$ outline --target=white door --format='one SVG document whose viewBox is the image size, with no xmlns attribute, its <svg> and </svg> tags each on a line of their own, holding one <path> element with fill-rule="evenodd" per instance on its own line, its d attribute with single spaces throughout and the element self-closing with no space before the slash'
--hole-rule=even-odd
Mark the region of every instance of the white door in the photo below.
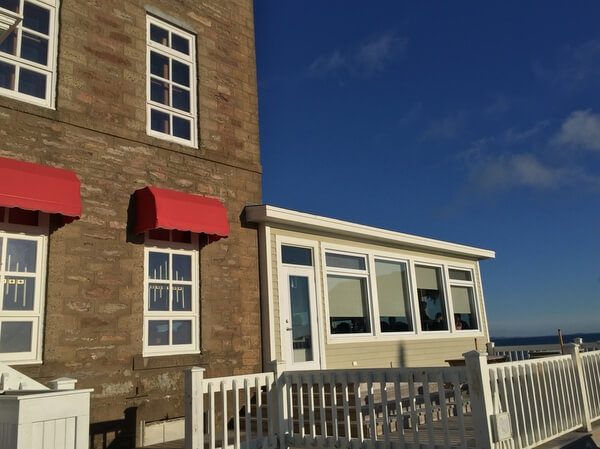
<svg viewBox="0 0 600 449">
<path fill-rule="evenodd" d="M 320 369 L 319 337 L 315 291 L 314 273 L 312 267 L 287 267 L 282 269 L 281 286 L 282 299 L 281 304 L 282 308 L 283 344 L 282 350 L 287 370 L 299 370 Z"/>
</svg>

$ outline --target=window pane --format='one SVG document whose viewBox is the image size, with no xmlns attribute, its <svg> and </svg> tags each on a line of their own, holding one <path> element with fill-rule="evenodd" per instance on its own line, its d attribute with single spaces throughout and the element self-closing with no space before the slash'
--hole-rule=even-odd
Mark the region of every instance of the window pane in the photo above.
<svg viewBox="0 0 600 449">
<path fill-rule="evenodd" d="M 368 317 L 366 279 L 346 276 L 327 275 L 327 281 L 328 287 L 330 324 L 332 333 L 369 333 L 370 329 Z"/>
<path fill-rule="evenodd" d="M 192 309 L 191 298 L 192 300 L 191 289 L 191 285 L 173 285 L 172 311 L 191 311 Z"/>
<path fill-rule="evenodd" d="M 10 238 L 7 241 L 7 248 L 5 270 L 12 272 L 22 272 L 31 273 L 35 272 L 35 267 L 37 248 L 37 241 L 25 240 Z"/>
<path fill-rule="evenodd" d="M 186 39 L 178 35 L 173 33 L 172 36 L 172 47 L 173 49 L 185 54 L 189 54 L 189 43 L 188 39 Z"/>
<path fill-rule="evenodd" d="M 289 288 L 291 312 L 291 321 L 293 345 L 293 354 L 294 362 L 313 361 L 311 322 L 309 278 L 305 276 L 295 276 L 289 275 Z"/>
<path fill-rule="evenodd" d="M 46 9 L 25 1 L 24 8 L 24 12 L 23 25 L 27 28 L 38 32 L 47 35 L 49 34 L 49 24 L 50 12 Z"/>
<path fill-rule="evenodd" d="M 165 82 L 160 81 L 152 77 L 151 82 L 151 100 L 165 105 L 170 105 L 169 96 L 169 84 Z"/>
<path fill-rule="evenodd" d="M 47 65 L 48 49 L 48 40 L 40 37 L 23 32 L 21 44 L 21 57 L 28 60 L 44 65 Z"/>
<path fill-rule="evenodd" d="M 22 68 L 20 69 L 19 88 L 19 92 L 40 98 L 45 98 L 46 92 L 46 75 L 36 72 Z"/>
<path fill-rule="evenodd" d="M 149 252 L 148 275 L 149 279 L 154 279 L 167 280 L 169 275 L 169 253 Z"/>
<path fill-rule="evenodd" d="M 190 121 L 179 117 L 173 116 L 173 135 L 180 138 L 188 140 L 191 138 Z"/>
<path fill-rule="evenodd" d="M 32 345 L 32 331 L 33 323 L 29 321 L 16 322 L 10 322 L 7 321 L 0 323 L 0 353 L 30 352 Z"/>
<path fill-rule="evenodd" d="M 189 66 L 181 63 L 175 60 L 172 60 L 173 81 L 181 85 L 188 87 L 190 86 Z"/>
<path fill-rule="evenodd" d="M 14 90 L 15 86 L 15 66 L 4 62 L 0 61 L 0 87 L 8 89 Z"/>
<path fill-rule="evenodd" d="M 409 295 L 408 285 L 407 268 L 405 263 L 392 261 L 376 260 L 375 265 L 381 332 L 393 332 L 408 331 L 412 330 L 412 321 L 410 315 Z"/>
<path fill-rule="evenodd" d="M 169 284 L 158 284 L 152 283 L 149 284 L 148 297 L 148 311 L 169 311 Z"/>
<path fill-rule="evenodd" d="M 16 55 L 17 47 L 17 31 L 15 30 L 10 33 L 0 45 L 0 51 L 13 55 Z"/>
<path fill-rule="evenodd" d="M 0 7 L 4 8 L 11 11 L 18 12 L 20 4 L 20 0 L 0 0 Z"/>
<path fill-rule="evenodd" d="M 330 253 L 326 253 L 326 265 L 329 267 L 345 268 L 350 269 L 365 270 L 365 261 L 364 257 L 360 256 L 354 256 L 338 254 Z"/>
<path fill-rule="evenodd" d="M 33 310 L 34 304 L 35 278 L 27 278 L 10 276 L 6 276 L 3 281 L 3 310 Z"/>
<path fill-rule="evenodd" d="M 454 321 L 455 329 L 459 330 L 474 329 L 478 329 L 475 310 L 473 287 L 451 286 L 451 290 L 454 313 Z"/>
<path fill-rule="evenodd" d="M 151 74 L 159 76 L 165 79 L 169 79 L 169 59 L 165 56 L 162 55 L 155 52 L 151 52 L 151 62 L 150 60 L 151 68 Z"/>
<path fill-rule="evenodd" d="M 173 86 L 172 90 L 173 102 L 172 106 L 178 109 L 186 112 L 190 112 L 190 91 Z"/>
<path fill-rule="evenodd" d="M 150 28 L 150 39 L 163 45 L 168 46 L 168 31 L 157 26 L 151 23 Z"/>
<path fill-rule="evenodd" d="M 152 346 L 167 345 L 169 344 L 169 320 L 150 320 L 148 323 L 148 345 Z"/>
<path fill-rule="evenodd" d="M 191 335 L 191 320 L 174 320 L 172 324 L 173 324 L 173 330 L 172 343 L 173 345 L 182 344 L 191 344 L 192 340 Z"/>
<path fill-rule="evenodd" d="M 288 264 L 301 265 L 308 266 L 312 266 L 312 250 L 309 248 L 305 248 L 290 246 L 283 245 L 281 248 L 282 254 L 282 262 Z"/>
<path fill-rule="evenodd" d="M 469 270 L 449 269 L 449 275 L 450 279 L 456 280 L 467 281 L 472 281 L 472 278 L 471 273 Z"/>
<path fill-rule="evenodd" d="M 416 266 L 415 269 L 417 281 L 417 288 L 421 321 L 421 327 L 423 331 L 442 330 L 448 330 L 447 314 L 445 307 L 445 300 L 443 292 L 441 288 L 441 271 L 439 267 Z"/>
<path fill-rule="evenodd" d="M 151 111 L 151 128 L 152 130 L 168 134 L 170 133 L 169 119 L 169 115 L 153 109 Z"/>
<path fill-rule="evenodd" d="M 174 254 L 172 259 L 173 263 L 173 270 L 172 279 L 179 281 L 191 281 L 191 270 L 192 260 L 191 256 L 186 255 Z"/>
</svg>

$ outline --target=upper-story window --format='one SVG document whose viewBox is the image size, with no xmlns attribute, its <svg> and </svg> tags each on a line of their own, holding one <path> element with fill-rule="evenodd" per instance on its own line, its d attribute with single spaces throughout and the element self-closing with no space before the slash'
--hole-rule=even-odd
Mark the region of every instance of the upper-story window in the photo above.
<svg viewBox="0 0 600 449">
<path fill-rule="evenodd" d="M 48 107 L 54 107 L 54 100 L 56 69 L 56 50 L 57 34 L 56 13 L 58 0 L 0 0 L 0 8 L 14 12 L 23 16 L 23 20 L 6 38 L 0 45 L 0 94 L 10 97 Z"/>
<path fill-rule="evenodd" d="M 191 34 L 148 15 L 147 20 L 147 131 L 149 135 L 169 140 L 186 145 L 195 147 L 197 143 L 196 80 L 196 63 L 195 36 Z"/>
<path fill-rule="evenodd" d="M 41 361 L 45 276 L 45 266 L 47 242 L 48 215 L 35 211 L 0 207 L 0 284 L 2 291 L 0 298 L 0 361 L 11 363 L 28 363 Z"/>
<path fill-rule="evenodd" d="M 157 229 L 148 231 L 145 252 L 145 283 L 144 340 L 144 355 L 149 356 L 199 352 L 199 304 L 198 295 L 199 291 L 198 270 L 199 259 L 198 244 L 198 234 L 174 230 Z"/>
</svg>

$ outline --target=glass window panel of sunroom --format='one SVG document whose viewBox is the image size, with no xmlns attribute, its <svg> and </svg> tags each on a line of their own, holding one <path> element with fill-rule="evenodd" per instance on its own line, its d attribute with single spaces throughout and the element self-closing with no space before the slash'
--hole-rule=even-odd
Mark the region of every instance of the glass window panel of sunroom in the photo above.
<svg viewBox="0 0 600 449">
<path fill-rule="evenodd" d="M 169 92 L 169 83 L 161 81 L 155 78 L 151 78 L 151 100 L 164 105 L 170 105 Z"/>
<path fill-rule="evenodd" d="M 364 257 L 360 256 L 354 256 L 341 254 L 331 253 L 326 253 L 326 265 L 329 267 L 349 269 L 364 270 L 366 266 Z"/>
<path fill-rule="evenodd" d="M 161 346 L 169 344 L 169 320 L 148 320 L 148 346 Z"/>
<path fill-rule="evenodd" d="M 187 255 L 179 254 L 173 254 L 172 258 L 172 262 L 173 268 L 172 279 L 176 281 L 191 281 L 192 268 L 192 260 L 191 256 Z"/>
<path fill-rule="evenodd" d="M 160 54 L 155 52 L 151 52 L 150 62 L 151 74 L 161 77 L 168 80 L 170 78 L 169 63 L 169 58 Z"/>
<path fill-rule="evenodd" d="M 150 283 L 148 286 L 148 311 L 169 311 L 169 293 L 170 289 L 168 284 L 164 284 Z"/>
<path fill-rule="evenodd" d="M 6 63 L 0 60 L 0 87 L 7 89 L 14 90 L 15 86 L 15 66 L 11 64 Z"/>
<path fill-rule="evenodd" d="M 182 139 L 190 140 L 191 136 L 190 121 L 173 115 L 173 135 Z"/>
<path fill-rule="evenodd" d="M 189 112 L 190 110 L 190 94 L 189 90 L 184 89 L 174 86 L 172 88 L 172 93 L 173 101 L 172 105 L 173 107 L 182 111 Z"/>
<path fill-rule="evenodd" d="M 474 300 L 474 296 L 472 287 L 456 286 L 451 286 L 451 290 L 454 313 L 455 313 L 455 327 L 460 330 L 469 329 L 476 329 L 477 327 Z"/>
<path fill-rule="evenodd" d="M 441 270 L 439 267 L 417 266 L 415 268 L 417 283 L 417 290 L 420 312 L 422 330 L 426 331 L 439 330 L 448 330 L 448 325 L 444 294 L 440 287 L 441 283 Z"/>
<path fill-rule="evenodd" d="M 49 35 L 50 12 L 46 9 L 29 2 L 25 1 L 24 5 L 23 24 L 24 27 L 38 32 L 45 35 Z"/>
<path fill-rule="evenodd" d="M 170 116 L 167 114 L 154 109 L 151 109 L 151 129 L 155 131 L 167 134 L 171 133 L 170 132 L 170 125 L 169 127 Z"/>
<path fill-rule="evenodd" d="M 472 281 L 471 271 L 467 270 L 453 269 L 449 269 L 449 275 L 450 279 L 454 280 L 467 281 Z"/>
<path fill-rule="evenodd" d="M 32 347 L 32 322 L 28 321 L 4 321 L 0 323 L 0 353 L 30 352 Z"/>
<path fill-rule="evenodd" d="M 412 330 L 412 321 L 410 315 L 407 270 L 406 264 L 402 262 L 389 261 L 383 260 L 376 260 L 375 265 L 380 321 L 382 332 L 391 332 L 408 331 Z"/>
<path fill-rule="evenodd" d="M 17 31 L 15 30 L 8 35 L 0 45 L 0 51 L 12 55 L 16 55 L 17 49 Z"/>
<path fill-rule="evenodd" d="M 169 45 L 168 39 L 169 35 L 168 31 L 156 25 L 152 24 L 150 26 L 150 39 L 155 42 L 159 43 L 165 46 Z"/>
<path fill-rule="evenodd" d="M 19 74 L 19 92 L 43 99 L 46 95 L 46 75 L 33 71 L 21 68 Z"/>
<path fill-rule="evenodd" d="M 173 345 L 187 344 L 191 344 L 192 340 L 191 333 L 192 324 L 191 326 L 191 320 L 173 320 L 172 325 L 173 329 L 172 342 Z"/>
<path fill-rule="evenodd" d="M 172 288 L 172 311 L 192 311 L 192 291 L 190 285 L 178 285 L 174 284 Z"/>
<path fill-rule="evenodd" d="M 169 279 L 169 254 L 160 252 L 151 251 L 148 255 L 148 276 L 150 279 L 167 280 Z"/>
<path fill-rule="evenodd" d="M 328 275 L 327 280 L 329 303 L 330 324 L 332 333 L 366 333 L 370 332 L 369 320 L 368 317 L 366 279 L 348 276 Z"/>
<path fill-rule="evenodd" d="M 7 245 L 5 270 L 12 272 L 18 272 L 31 273 L 35 272 L 36 268 L 37 242 L 32 240 L 24 240 L 13 238 L 7 238 Z"/>
<path fill-rule="evenodd" d="M 43 65 L 47 65 L 48 53 L 48 39 L 24 32 L 22 33 L 21 50 L 21 57 L 30 61 Z"/>
<path fill-rule="evenodd" d="M 183 86 L 190 87 L 190 77 L 189 73 L 191 68 L 186 64 L 181 63 L 176 60 L 172 60 L 172 77 L 173 81 Z"/>
<path fill-rule="evenodd" d="M 3 287 L 3 310 L 7 310 L 16 311 L 33 310 L 34 304 L 35 282 L 35 278 L 10 276 L 5 276 Z"/>
<path fill-rule="evenodd" d="M 187 55 L 189 54 L 189 40 L 174 33 L 172 35 L 172 48 L 177 51 L 178 51 Z"/>
<path fill-rule="evenodd" d="M 14 12 L 19 12 L 20 0 L 0 0 L 0 7 Z"/>
<path fill-rule="evenodd" d="M 298 247 L 294 246 L 282 245 L 281 249 L 282 257 L 282 263 L 289 264 L 307 266 L 312 266 L 312 251 L 310 248 L 306 248 Z"/>
</svg>

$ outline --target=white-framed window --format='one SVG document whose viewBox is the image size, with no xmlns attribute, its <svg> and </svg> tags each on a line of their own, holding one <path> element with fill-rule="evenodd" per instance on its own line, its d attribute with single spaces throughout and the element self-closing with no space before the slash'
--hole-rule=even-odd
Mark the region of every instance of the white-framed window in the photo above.
<svg viewBox="0 0 600 449">
<path fill-rule="evenodd" d="M 173 230 L 148 230 L 145 248 L 144 277 L 144 356 L 167 355 L 199 352 L 200 325 L 199 320 L 199 263 L 198 234 Z"/>
<path fill-rule="evenodd" d="M 43 319 L 45 291 L 45 278 L 47 250 L 48 215 L 35 211 L 0 207 L 0 283 L 2 290 L 0 305 L 0 361 L 12 364 L 39 363 L 42 359 Z"/>
<path fill-rule="evenodd" d="M 382 333 L 406 332 L 412 332 L 414 328 L 412 314 L 410 287 L 408 272 L 409 268 L 408 262 L 400 260 L 375 257 L 374 261 L 375 279 L 378 307 L 380 329 Z"/>
<path fill-rule="evenodd" d="M 454 268 L 448 268 L 448 272 L 454 317 L 453 322 L 455 331 L 475 330 L 479 329 L 474 289 L 473 273 L 470 269 Z"/>
<path fill-rule="evenodd" d="M 329 332 L 334 335 L 345 334 L 372 334 L 372 330 L 369 309 L 369 291 L 367 263 L 366 255 L 346 254 L 338 252 L 326 251 L 325 256 L 329 324 Z"/>
<path fill-rule="evenodd" d="M 421 331 L 448 331 L 448 319 L 446 301 L 446 296 L 444 290 L 444 283 L 441 266 L 437 266 L 420 264 L 415 264 L 415 270 L 417 289 L 417 298 L 419 307 L 421 326 Z"/>
<path fill-rule="evenodd" d="M 147 19 L 147 133 L 152 136 L 172 141 L 189 146 L 197 147 L 196 81 L 196 61 L 195 36 L 192 34 L 149 15 Z"/>
<path fill-rule="evenodd" d="M 0 4 L 0 8 L 8 10 L 23 15 L 23 20 L 6 38 L 0 45 L 0 94 L 46 107 L 53 108 L 55 99 L 56 67 L 56 54 L 58 31 L 57 18 L 58 0 L 2 0 Z"/>
</svg>

